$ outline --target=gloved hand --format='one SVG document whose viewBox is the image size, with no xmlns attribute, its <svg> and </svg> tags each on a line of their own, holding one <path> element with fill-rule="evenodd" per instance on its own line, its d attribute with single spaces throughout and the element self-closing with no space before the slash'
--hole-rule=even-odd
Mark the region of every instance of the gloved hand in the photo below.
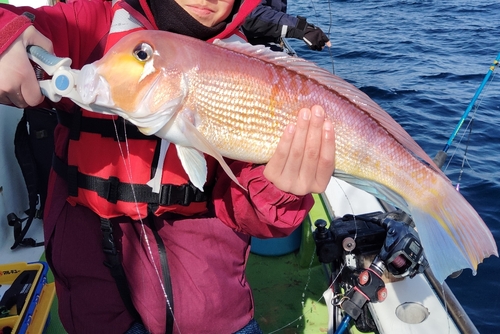
<svg viewBox="0 0 500 334">
<path fill-rule="evenodd" d="M 325 44 L 329 42 L 329 39 L 320 28 L 308 23 L 305 29 L 303 38 L 302 38 L 307 45 L 313 50 L 317 51 L 321 51 L 324 48 Z"/>
<path fill-rule="evenodd" d="M 331 45 L 328 37 L 324 33 L 321 29 L 307 22 L 306 18 L 298 16 L 298 21 L 295 27 L 291 28 L 290 26 L 287 32 L 286 37 L 301 39 L 313 50 L 317 51 L 321 51 L 324 47 L 326 45 L 330 47 Z"/>
</svg>

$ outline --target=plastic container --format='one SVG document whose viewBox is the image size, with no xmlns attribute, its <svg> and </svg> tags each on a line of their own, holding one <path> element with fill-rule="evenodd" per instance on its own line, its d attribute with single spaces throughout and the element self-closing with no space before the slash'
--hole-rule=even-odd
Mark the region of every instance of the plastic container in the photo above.
<svg viewBox="0 0 500 334">
<path fill-rule="evenodd" d="M 40 296 L 39 301 L 36 306 L 32 316 L 31 321 L 26 331 L 26 334 L 40 334 L 45 332 L 48 327 L 50 320 L 50 312 L 52 304 L 54 299 L 55 293 L 55 282 L 45 284 L 43 288 Z"/>
<path fill-rule="evenodd" d="M 302 234 L 302 226 L 299 226 L 296 230 L 286 237 L 279 238 L 259 239 L 261 238 L 252 237 L 251 242 L 251 252 L 258 255 L 267 256 L 279 256 L 283 255 L 288 254 L 295 251 L 300 247 Z"/>
<path fill-rule="evenodd" d="M 0 265 L 0 285 L 4 287 L 2 295 L 7 294 L 7 290 L 15 283 L 17 278 L 28 273 L 34 273 L 25 277 L 30 277 L 29 281 L 23 282 L 20 284 L 23 288 L 23 293 L 27 292 L 24 298 L 24 302 L 21 309 L 17 311 L 17 305 L 12 306 L 0 319 L 0 330 L 7 328 L 11 329 L 11 333 L 17 333 L 22 334 L 27 333 L 30 323 L 47 281 L 48 265 L 44 262 L 40 262 L 26 263 L 21 262 L 16 263 Z M 52 298 L 54 293 L 49 291 L 45 295 L 52 293 Z"/>
</svg>

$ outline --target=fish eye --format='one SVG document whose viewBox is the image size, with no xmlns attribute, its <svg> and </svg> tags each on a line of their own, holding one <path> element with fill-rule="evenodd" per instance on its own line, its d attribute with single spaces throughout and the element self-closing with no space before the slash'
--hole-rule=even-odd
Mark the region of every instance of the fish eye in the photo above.
<svg viewBox="0 0 500 334">
<path fill-rule="evenodd" d="M 142 44 L 137 45 L 134 50 L 133 53 L 136 59 L 137 59 L 142 62 L 144 62 L 148 60 L 152 57 L 153 53 L 153 49 L 152 48 L 149 44 L 145 43 L 140 43 Z"/>
</svg>

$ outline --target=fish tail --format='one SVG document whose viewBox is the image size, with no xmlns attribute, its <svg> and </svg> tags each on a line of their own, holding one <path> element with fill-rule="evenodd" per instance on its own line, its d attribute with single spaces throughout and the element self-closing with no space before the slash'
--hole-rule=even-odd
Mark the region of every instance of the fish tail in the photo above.
<svg viewBox="0 0 500 334">
<path fill-rule="evenodd" d="M 441 197 L 433 196 L 428 202 L 426 208 L 410 206 L 410 210 L 414 220 L 424 249 L 425 255 L 434 274 L 441 283 L 451 274 L 462 269 L 469 268 L 476 274 L 478 264 L 491 255 L 498 255 L 497 245 L 489 229 L 475 210 L 448 181 L 442 180 Z"/>
</svg>

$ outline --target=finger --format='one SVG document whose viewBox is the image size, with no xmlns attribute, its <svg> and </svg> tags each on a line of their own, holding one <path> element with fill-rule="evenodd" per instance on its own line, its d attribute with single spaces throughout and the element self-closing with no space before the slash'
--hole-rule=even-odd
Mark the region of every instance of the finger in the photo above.
<svg viewBox="0 0 500 334">
<path fill-rule="evenodd" d="M 323 133 L 323 127 L 325 120 L 325 116 L 324 109 L 319 106 L 313 106 L 311 109 L 311 120 L 309 124 L 307 135 L 303 152 L 303 155 L 300 172 L 300 178 L 307 182 L 315 182 L 318 163 L 320 155 Z"/>
<path fill-rule="evenodd" d="M 313 192 L 320 193 L 326 190 L 327 185 L 330 181 L 335 169 L 335 154 L 336 150 L 335 139 L 335 134 L 332 122 L 329 120 L 325 120 L 322 131 L 322 140 L 320 154 L 319 159 L 317 164 L 316 177 L 316 184 L 318 188 L 313 190 Z"/>
<path fill-rule="evenodd" d="M 264 176 L 270 180 L 273 180 L 282 173 L 287 160 L 290 149 L 295 131 L 295 124 L 289 124 L 286 128 L 279 141 L 276 150 L 267 164 L 264 171 Z"/>
<path fill-rule="evenodd" d="M 21 88 L 21 92 L 27 104 L 31 106 L 35 106 L 41 103 L 44 98 L 41 92 L 34 70 L 30 73 L 26 74 L 26 79 L 23 84 Z M 50 53 L 53 53 L 53 46 L 52 42 L 32 26 L 26 29 L 25 34 L 23 37 L 23 41 L 26 48 L 29 45 L 37 45 L 41 47 Z M 31 65 L 29 68 L 32 69 Z"/>
<path fill-rule="evenodd" d="M 311 110 L 306 108 L 302 108 L 299 112 L 297 120 L 295 132 L 293 136 L 293 140 L 291 144 L 289 153 L 288 158 L 284 167 L 283 172 L 284 177 L 291 180 L 297 178 L 300 174 L 300 170 L 302 165 L 304 153 L 305 148 L 308 135 L 311 118 Z"/>
<path fill-rule="evenodd" d="M 19 56 L 18 75 L 21 79 L 20 86 L 20 92 L 17 93 L 20 94 L 22 99 L 21 103 L 24 104 L 23 107 L 30 106 L 35 106 L 39 104 L 43 101 L 43 96 L 40 88 L 39 83 L 36 77 L 35 71 L 28 57 L 26 52 L 22 51 Z M 19 106 L 21 105 L 15 104 Z"/>
<path fill-rule="evenodd" d="M 50 39 L 49 39 L 42 34 L 32 26 L 30 26 L 30 27 L 26 29 L 25 34 L 23 37 L 23 39 L 25 47 L 29 45 L 36 45 L 41 47 L 50 53 L 53 53 L 53 45 Z"/>
</svg>

